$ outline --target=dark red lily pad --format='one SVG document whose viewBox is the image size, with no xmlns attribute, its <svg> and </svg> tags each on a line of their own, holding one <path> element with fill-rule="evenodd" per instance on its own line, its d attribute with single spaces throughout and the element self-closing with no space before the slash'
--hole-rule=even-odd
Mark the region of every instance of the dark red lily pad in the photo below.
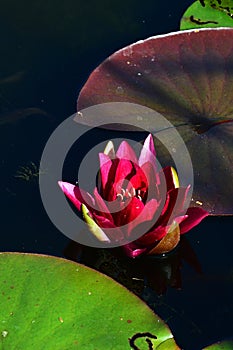
<svg viewBox="0 0 233 350">
<path fill-rule="evenodd" d="M 91 106 L 107 102 L 130 102 L 149 107 L 165 116 L 177 129 L 184 140 L 191 156 L 194 170 L 194 185 L 193 205 L 200 205 L 212 214 L 233 214 L 233 202 L 232 198 L 233 188 L 233 102 L 233 28 L 216 28 L 185 31 L 152 37 L 129 46 L 118 51 L 108 58 L 97 68 L 92 73 L 81 91 L 78 100 L 78 111 Z M 155 136 L 159 133 L 165 133 L 167 138 L 172 134 L 172 127 L 162 131 L 158 126 L 156 118 L 142 120 L 142 126 L 151 131 Z M 96 122 L 94 115 L 87 120 L 78 113 L 76 121 L 93 126 Z M 165 163 L 171 160 L 158 146 L 158 159 L 162 158 Z M 127 114 L 122 119 L 122 123 L 127 122 Z M 128 130 L 135 130 L 133 126 L 124 127 Z M 133 119 L 130 115 L 130 124 Z M 109 118 L 105 117 L 107 124 Z M 175 149 L 178 155 L 179 149 Z M 115 129 L 119 128 L 115 125 Z"/>
</svg>

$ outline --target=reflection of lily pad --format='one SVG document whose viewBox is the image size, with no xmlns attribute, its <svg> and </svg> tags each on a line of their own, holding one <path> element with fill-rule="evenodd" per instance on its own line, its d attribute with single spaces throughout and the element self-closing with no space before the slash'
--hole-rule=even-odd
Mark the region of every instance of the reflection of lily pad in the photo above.
<svg viewBox="0 0 233 350">
<path fill-rule="evenodd" d="M 59 258 L 29 254 L 9 253 L 0 253 L 1 270 L 0 279 L 0 293 L 1 297 L 0 312 L 0 348 L 6 350 L 19 349 L 17 350 L 40 349 L 49 350 L 54 348 L 63 350 L 82 349 L 130 349 L 129 339 L 142 349 L 148 349 L 147 339 L 153 343 L 155 347 L 168 341 L 172 344 L 168 349 L 178 349 L 168 328 L 144 303 L 121 286 L 109 278 L 84 266 Z"/>
<path fill-rule="evenodd" d="M 181 20 L 181 26 L 180 24 L 181 29 L 187 29 L 205 27 L 233 27 L 233 0 L 200 0 L 194 2 L 185 12 Z"/>
<path fill-rule="evenodd" d="M 97 104 L 108 102 L 130 102 L 140 104 L 151 108 L 164 115 L 177 129 L 184 140 L 190 153 L 194 168 L 195 183 L 194 192 L 194 202 L 198 203 L 214 214 L 233 214 L 233 202 L 231 194 L 233 190 L 233 175 L 232 171 L 233 157 L 233 103 L 233 29 L 227 28 L 219 28 L 217 29 L 205 29 L 185 31 L 152 37 L 144 41 L 140 41 L 117 52 L 104 61 L 91 75 L 81 91 L 78 101 L 78 110 Z M 144 126 L 156 135 L 157 128 L 156 117 L 145 121 Z M 166 133 L 167 139 L 172 131 L 168 129 L 159 132 Z M 85 123 L 85 118 L 78 118 L 80 123 Z M 165 162 L 166 155 L 158 152 L 158 157 L 162 155 Z M 121 121 L 127 123 L 127 116 Z M 173 149 L 178 155 L 179 149 Z"/>
</svg>

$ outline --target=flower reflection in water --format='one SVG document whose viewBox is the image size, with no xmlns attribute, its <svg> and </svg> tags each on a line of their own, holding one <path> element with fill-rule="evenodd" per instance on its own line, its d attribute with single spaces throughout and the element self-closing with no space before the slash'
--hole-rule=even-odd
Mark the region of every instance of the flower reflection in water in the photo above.
<svg viewBox="0 0 233 350">
<path fill-rule="evenodd" d="M 66 258 L 79 262 L 98 270 L 104 274 L 108 275 L 122 284 L 139 296 L 141 296 L 145 288 L 149 288 L 156 292 L 157 295 L 162 295 L 166 293 L 168 286 L 179 290 L 182 289 L 182 266 L 185 264 L 189 265 L 197 274 L 201 274 L 202 272 L 201 266 L 195 253 L 186 237 L 182 237 L 179 245 L 175 250 L 170 253 L 157 256 L 144 256 L 133 260 L 125 256 L 120 249 L 116 248 L 112 249 L 98 249 L 82 246 L 72 240 L 63 252 Z"/>
</svg>

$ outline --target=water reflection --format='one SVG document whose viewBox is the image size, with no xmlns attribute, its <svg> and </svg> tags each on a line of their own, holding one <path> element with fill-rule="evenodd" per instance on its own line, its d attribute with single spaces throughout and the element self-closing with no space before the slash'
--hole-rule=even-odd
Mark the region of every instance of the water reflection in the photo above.
<svg viewBox="0 0 233 350">
<path fill-rule="evenodd" d="M 189 242 L 185 237 L 182 237 L 179 245 L 175 250 L 168 254 L 159 256 L 144 256 L 137 259 L 130 259 L 124 256 L 118 248 L 114 249 L 96 249 L 82 246 L 74 241 L 71 241 L 64 251 L 65 257 L 72 260 L 86 265 L 98 270 L 103 273 L 108 275 L 116 280 L 141 297 L 144 288 L 150 288 L 159 295 L 164 295 L 169 287 L 174 288 L 178 290 L 182 288 L 182 266 L 187 263 L 197 274 L 201 274 L 202 272 L 201 266 L 196 255 Z"/>
</svg>

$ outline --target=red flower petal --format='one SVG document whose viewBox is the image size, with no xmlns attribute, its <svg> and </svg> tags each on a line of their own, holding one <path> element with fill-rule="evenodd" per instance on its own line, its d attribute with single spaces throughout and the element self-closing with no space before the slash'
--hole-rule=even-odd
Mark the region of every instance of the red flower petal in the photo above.
<svg viewBox="0 0 233 350">
<path fill-rule="evenodd" d="M 124 182 L 129 181 L 135 171 L 133 166 L 131 162 L 125 159 L 120 159 L 118 162 L 117 166 L 115 166 L 115 169 L 112 167 L 111 171 L 112 179 L 114 179 L 113 186 L 106 188 L 106 191 L 109 190 L 108 198 L 105 199 L 111 200 L 115 200 L 116 198 L 117 193 L 121 193 L 121 188 L 127 187 L 124 184 Z M 114 175 L 112 170 L 115 170 L 115 174 Z M 113 165 L 115 165 L 115 162 L 113 162 Z M 112 194 L 109 196 L 110 192 Z"/>
<path fill-rule="evenodd" d="M 110 169 L 112 164 L 112 162 L 108 155 L 106 155 L 103 153 L 99 153 L 100 170 L 101 182 L 103 189 L 105 188 L 108 178 Z"/>
<path fill-rule="evenodd" d="M 156 199 L 153 199 L 146 203 L 146 204 L 142 209 L 140 213 L 140 216 L 138 216 L 131 222 L 129 222 L 128 227 L 128 238 L 129 236 L 131 240 L 135 234 L 138 238 L 140 231 L 142 236 L 147 232 L 154 226 L 156 222 L 155 215 L 156 211 L 158 210 L 159 204 Z"/>
<path fill-rule="evenodd" d="M 181 187 L 180 188 L 176 188 L 172 190 L 167 193 L 167 199 L 162 212 L 161 218 L 159 223 L 163 225 L 164 226 L 166 226 L 168 222 L 171 223 L 176 217 L 181 215 L 183 214 L 184 206 L 185 201 L 190 187 L 185 188 Z"/>
<path fill-rule="evenodd" d="M 143 164 L 141 168 L 144 174 L 148 185 L 147 186 L 147 199 L 148 201 L 153 198 L 159 198 L 158 183 L 158 177 L 154 169 L 154 168 L 150 162 L 147 162 Z"/>
<path fill-rule="evenodd" d="M 169 226 L 164 226 L 160 225 L 150 231 L 140 238 L 135 242 L 141 247 L 148 247 L 148 248 L 152 246 L 157 242 L 163 238 L 167 233 L 169 229 Z"/>
<path fill-rule="evenodd" d="M 130 179 L 130 183 L 127 187 L 129 191 L 134 189 L 137 190 L 139 189 L 146 194 L 147 192 L 148 185 L 148 181 L 145 175 L 143 170 L 135 164 L 134 166 L 136 173 Z"/>
<path fill-rule="evenodd" d="M 104 190 L 103 188 L 101 189 L 100 187 L 102 197 L 106 200 L 109 201 L 111 201 L 115 199 L 114 197 L 115 195 L 114 183 L 117 169 L 119 164 L 119 159 L 112 159 L 110 169 L 108 163 L 104 163 L 102 167 L 104 168 L 106 165 L 107 169 L 102 169 L 101 172 L 103 172 L 105 186 Z"/>
<path fill-rule="evenodd" d="M 121 203 L 123 207 L 123 205 L 124 205 L 123 209 L 119 212 L 112 214 L 114 218 L 114 222 L 116 226 L 123 226 L 128 224 L 133 220 L 140 214 L 144 207 L 144 205 L 142 202 L 142 201 L 135 197 L 132 197 L 132 198 L 125 202 Z M 119 204 L 119 210 L 121 209 Z"/>
<path fill-rule="evenodd" d="M 93 213 L 93 218 L 97 224 L 104 232 L 110 240 L 112 242 L 110 243 L 118 242 L 122 244 L 124 244 L 124 235 L 121 229 L 115 226 L 114 223 L 107 219 L 107 218 L 100 215 L 98 215 L 95 213 Z"/>
<path fill-rule="evenodd" d="M 187 213 L 186 213 L 188 217 L 180 223 L 180 233 L 183 234 L 187 232 L 200 223 L 205 217 L 209 215 L 209 213 L 201 208 L 197 207 L 190 207 L 187 211 Z"/>
<path fill-rule="evenodd" d="M 148 233 L 137 240 L 137 244 L 148 247 L 159 241 L 165 237 L 170 228 L 172 224 L 170 225 L 160 225 L 156 227 L 149 232 Z M 174 219 L 177 224 L 178 224 L 187 218 L 187 215 L 184 215 L 182 216 L 177 217 Z"/>
<path fill-rule="evenodd" d="M 105 202 L 98 192 L 97 188 L 95 188 L 94 191 L 94 195 L 96 206 L 97 211 L 104 217 L 108 219 L 109 221 L 113 222 L 113 219 L 111 213 L 110 213 L 108 208 Z"/>
</svg>

